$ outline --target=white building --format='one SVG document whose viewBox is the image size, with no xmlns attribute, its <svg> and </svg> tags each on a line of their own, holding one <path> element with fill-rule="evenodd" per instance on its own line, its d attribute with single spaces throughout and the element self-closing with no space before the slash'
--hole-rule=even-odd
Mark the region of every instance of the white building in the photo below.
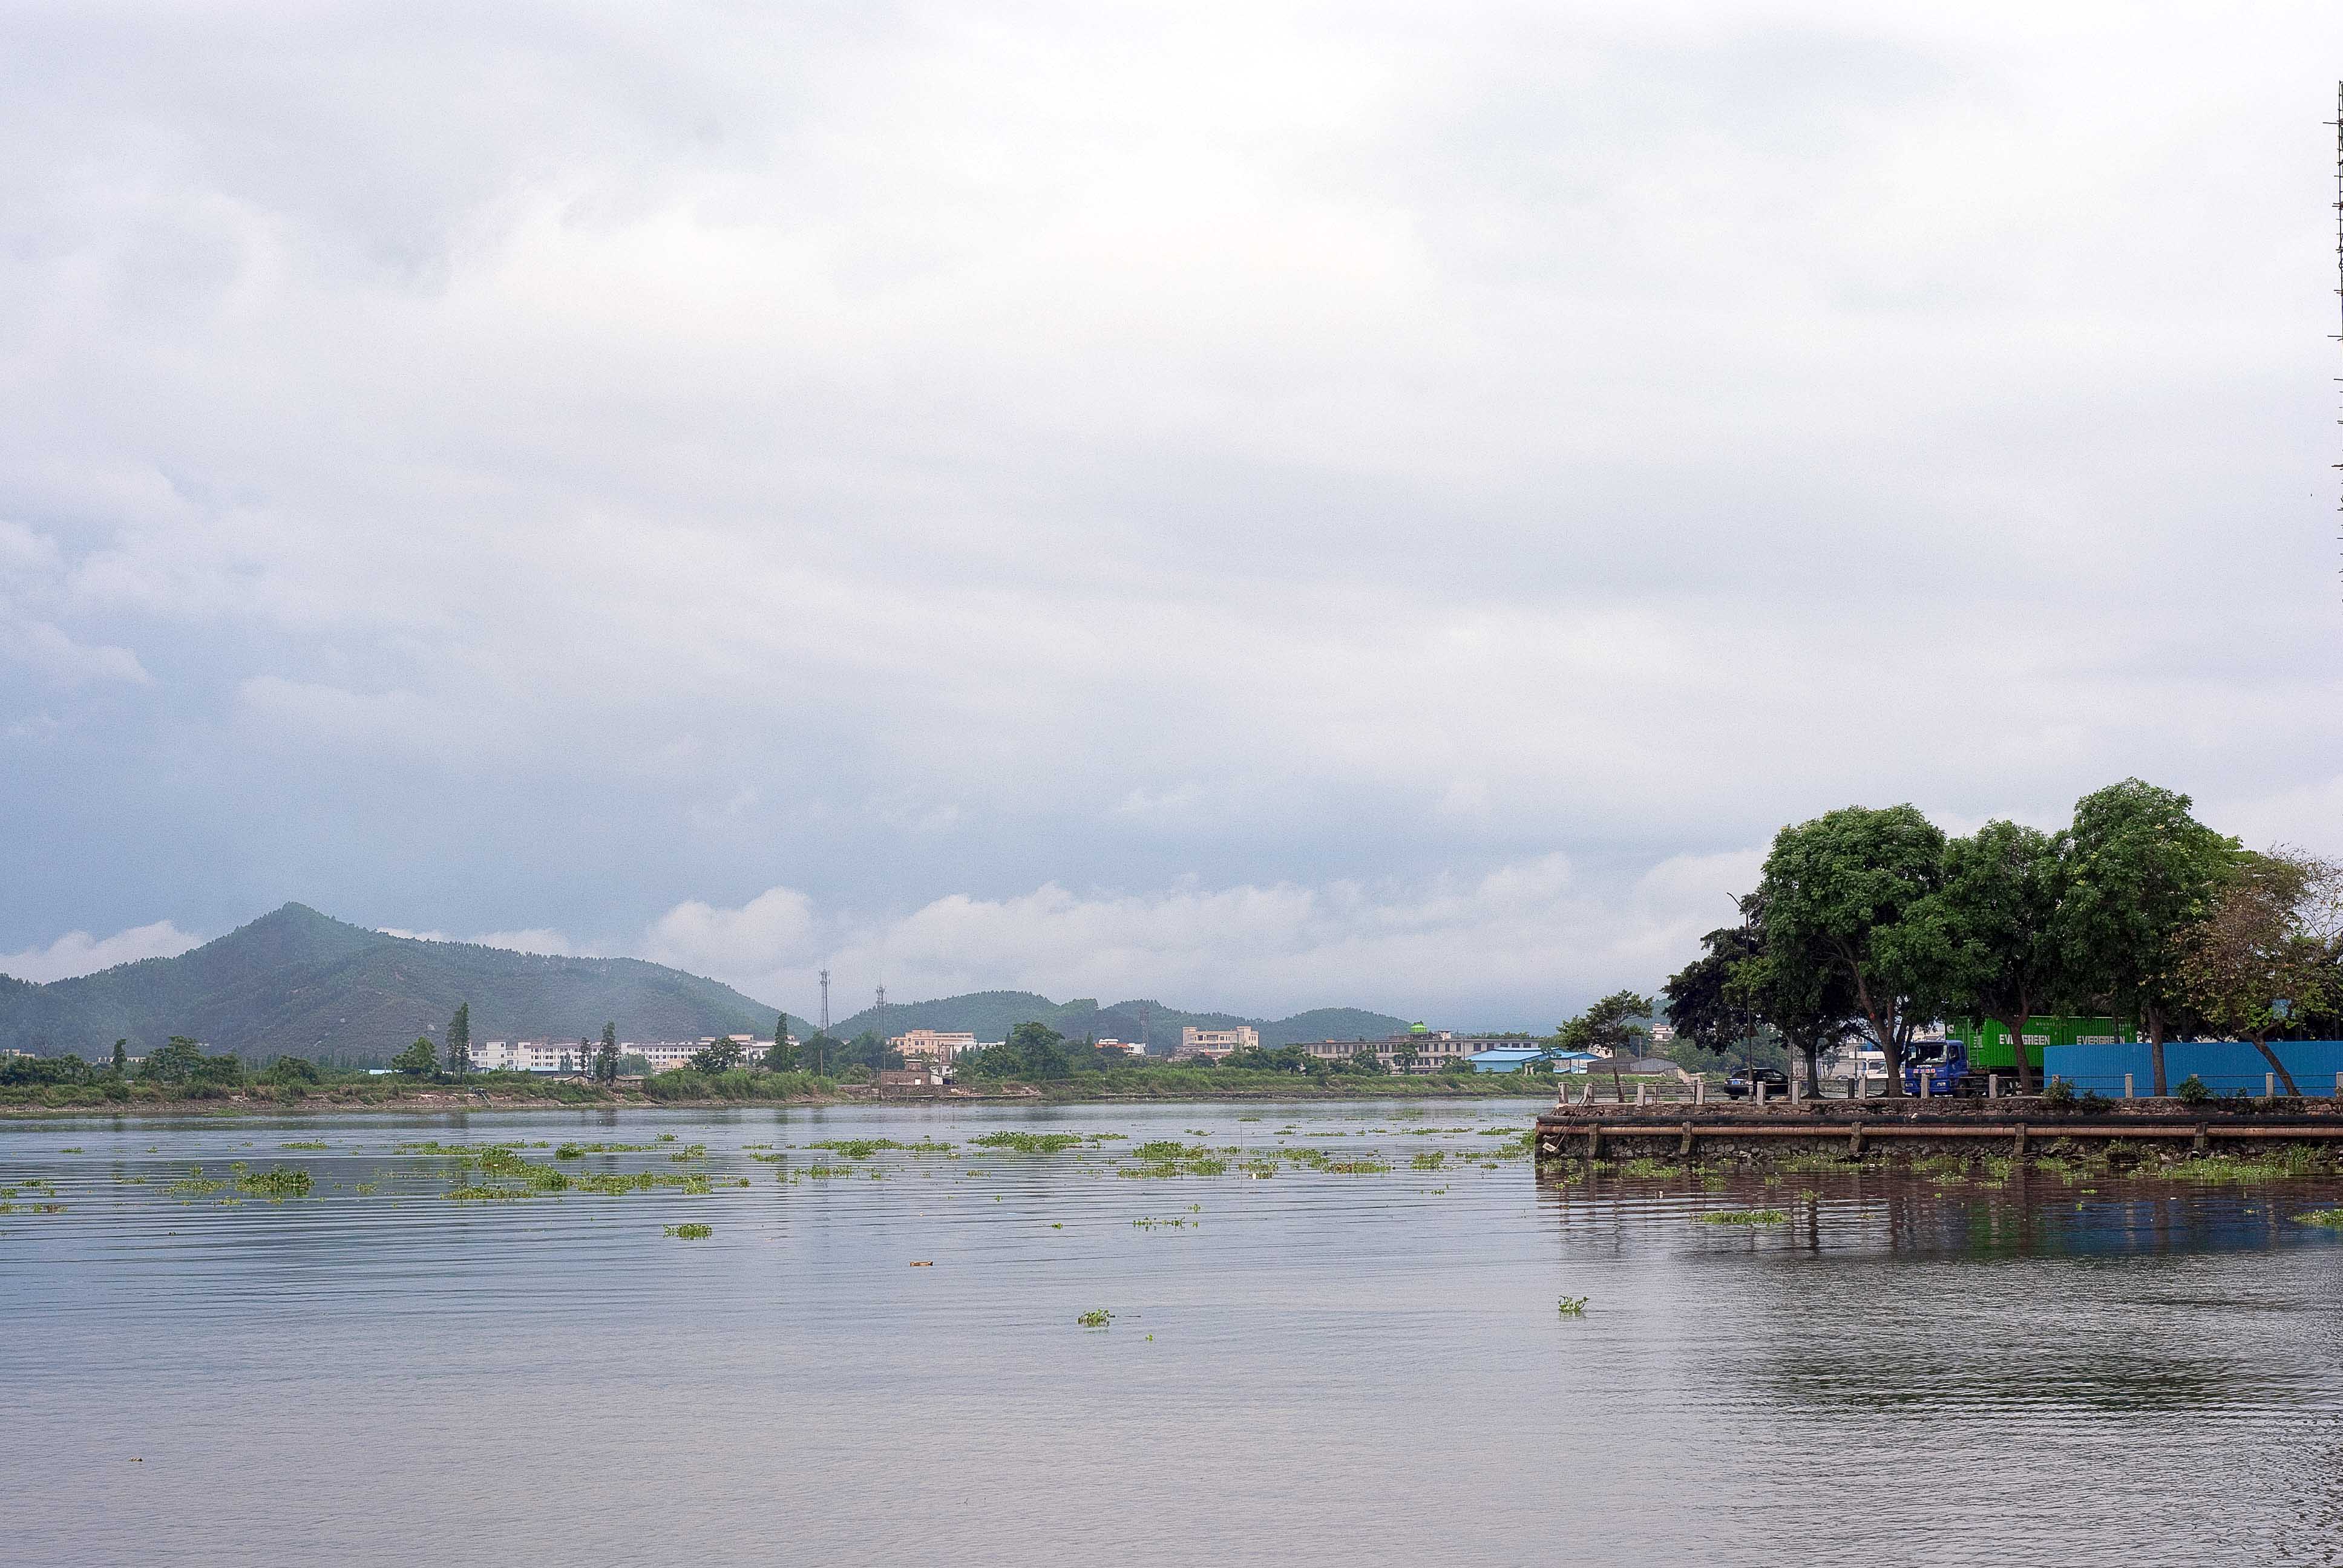
<svg viewBox="0 0 2343 1568">
<path fill-rule="evenodd" d="M 1202 1058 L 1217 1061 L 1240 1050 L 1259 1048 L 1259 1035 L 1253 1028 L 1245 1026 L 1222 1030 L 1200 1029 L 1183 1025 L 1181 1044 L 1174 1052 L 1174 1060 Z"/>
<path fill-rule="evenodd" d="M 1147 1053 L 1144 1041 L 1125 1041 L 1109 1038 L 1096 1040 L 1094 1044 L 1100 1050 L 1117 1050 L 1131 1058 L 1142 1057 Z"/>
<path fill-rule="evenodd" d="M 488 1040 L 472 1045 L 471 1066 L 481 1071 L 506 1070 L 538 1072 L 583 1072 L 588 1069 L 596 1045 L 569 1040 Z"/>
</svg>

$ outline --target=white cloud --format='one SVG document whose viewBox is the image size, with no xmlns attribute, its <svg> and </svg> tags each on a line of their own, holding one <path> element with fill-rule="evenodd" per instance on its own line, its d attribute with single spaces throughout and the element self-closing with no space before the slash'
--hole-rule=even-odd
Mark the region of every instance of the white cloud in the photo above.
<svg viewBox="0 0 2343 1568">
<path fill-rule="evenodd" d="M 1694 4 L 1030 6 L 976 21 L 965 8 L 468 12 L 407 32 L 231 1 L 140 16 L 75 6 L 0 14 L 0 296 L 8 301 L 0 438 L 0 814 L 28 845 L 0 886 L 0 934 L 25 942 L 93 885 L 118 915 L 165 907 L 219 929 L 244 913 L 224 864 L 422 927 L 643 932 L 733 974 L 800 977 L 816 946 L 910 977 L 1001 966 L 1105 990 L 1113 974 L 1238 975 L 1270 1004 L 1278 975 L 1193 935 L 1259 910 L 1317 934 L 1254 944 L 1343 980 L 1381 960 L 1395 1011 L 1457 1006 L 1473 983 L 1569 986 L 1664 919 L 1607 868 L 1725 855 L 1832 805 L 1912 799 L 1946 821 L 2060 819 L 2081 791 L 2138 772 L 2317 849 L 2342 852 L 2343 625 L 2333 593 L 2320 158 L 2334 7 L 2289 2 L 2137 20 L 2131 7 Z M 1558 853 L 1575 876 L 1526 906 L 1569 946 L 1447 940 L 1425 908 L 1498 906 L 1478 874 Z M 805 910 L 662 914 L 679 890 L 785 885 Z"/>
<path fill-rule="evenodd" d="M 64 683 L 121 682 L 144 686 L 152 680 L 135 653 L 125 648 L 81 643 L 50 622 L 31 619 L 12 621 L 0 618 L 0 653 Z"/>
<path fill-rule="evenodd" d="M 719 908 L 695 900 L 673 907 L 647 932 L 641 956 L 692 972 L 719 978 L 769 976 L 806 955 L 815 928 L 810 902 L 802 893 L 777 886 L 739 908 Z"/>
<path fill-rule="evenodd" d="M 1114 1000 L 1144 996 L 1179 1005 L 1268 1014 L 1332 1004 L 1435 1014 L 1467 1026 L 1555 1021 L 1595 994 L 1623 986 L 1651 988 L 1695 951 L 1698 934 L 1732 920 L 1731 898 L 1753 884 L 1761 851 L 1668 860 L 1621 884 L 1586 886 L 1560 854 L 1503 866 L 1473 879 L 1177 887 L 1141 895 L 1081 895 L 1051 883 L 1004 900 L 949 895 L 894 920 L 870 924 L 817 914 L 804 894 L 775 888 L 737 910 L 690 901 L 671 910 L 637 948 L 648 957 L 722 980 L 794 1012 L 810 1011 L 818 967 L 832 970 L 834 1011 L 843 1016 L 880 982 L 896 1001 L 997 988 Z"/>
<path fill-rule="evenodd" d="M 180 930 L 168 920 L 116 932 L 101 938 L 76 930 L 59 938 L 46 946 L 13 953 L 0 953 L 0 972 L 22 980 L 43 982 L 85 974 L 144 959 L 176 956 L 198 945 L 202 939 Z"/>
</svg>

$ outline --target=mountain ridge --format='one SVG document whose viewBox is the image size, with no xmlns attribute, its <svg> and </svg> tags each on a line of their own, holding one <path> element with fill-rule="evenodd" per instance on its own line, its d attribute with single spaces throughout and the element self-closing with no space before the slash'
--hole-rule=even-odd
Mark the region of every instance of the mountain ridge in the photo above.
<svg viewBox="0 0 2343 1568">
<path fill-rule="evenodd" d="M 0 975 L 0 1048 L 101 1058 L 122 1038 L 137 1056 L 184 1034 L 257 1062 L 283 1053 L 360 1061 L 386 1059 L 421 1035 L 439 1040 L 457 1005 L 468 1002 L 474 1040 L 593 1038 L 610 1020 L 627 1040 L 690 1040 L 729 1031 L 770 1035 L 778 1010 L 718 981 L 639 959 L 545 955 L 392 934 L 342 921 L 292 901 L 220 937 L 175 957 L 146 959 L 45 983 Z M 1003 1039 L 1019 1022 L 1041 1021 L 1069 1038 L 1146 1039 L 1159 1052 L 1178 1045 L 1182 1028 L 1255 1027 L 1264 1046 L 1391 1034 L 1406 1020 L 1362 1009 L 1322 1008 L 1275 1020 L 1172 1008 L 1149 999 L 1101 1005 L 1088 997 L 1058 1002 L 1034 991 L 990 990 L 864 1010 L 831 1026 L 840 1040 L 874 1029 L 882 1038 L 916 1028 L 971 1031 L 985 1040 Z M 798 1033 L 811 1032 L 805 1014 L 791 1015 Z"/>
<path fill-rule="evenodd" d="M 0 989 L 0 1046 L 50 1054 L 101 1055 L 121 1038 L 139 1055 L 182 1033 L 254 1060 L 288 1054 L 364 1060 L 388 1055 L 420 1035 L 439 1036 L 458 1003 L 470 1003 L 473 1039 L 588 1037 L 613 1020 L 629 1039 L 682 1039 L 743 1030 L 769 1033 L 778 1010 L 719 982 L 642 960 L 536 955 L 470 944 L 397 936 L 342 922 L 299 903 L 289 903 L 186 954 L 136 961 L 43 984 L 16 981 Z"/>
</svg>

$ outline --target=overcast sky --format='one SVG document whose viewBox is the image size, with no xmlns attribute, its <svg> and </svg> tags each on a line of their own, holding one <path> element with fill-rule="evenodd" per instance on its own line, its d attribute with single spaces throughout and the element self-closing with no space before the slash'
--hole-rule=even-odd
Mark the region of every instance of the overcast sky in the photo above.
<svg viewBox="0 0 2343 1568">
<path fill-rule="evenodd" d="M 38 980 L 189 946 L 293 898 L 361 924 L 674 961 L 801 1013 L 827 960 L 838 1010 L 991 986 L 1269 1012 L 1348 1002 L 1447 1023 L 1548 1025 L 1598 991 L 1659 981 L 1730 909 L 1776 827 L 1842 804 L 1915 801 L 1955 830 L 2000 814 L 2055 826 L 2079 793 L 2132 773 L 2189 791 L 2221 829 L 2343 852 L 2332 159 L 2343 10 L 2313 5 L 161 5 L 73 0 L 0 15 L 0 970 Z"/>
</svg>

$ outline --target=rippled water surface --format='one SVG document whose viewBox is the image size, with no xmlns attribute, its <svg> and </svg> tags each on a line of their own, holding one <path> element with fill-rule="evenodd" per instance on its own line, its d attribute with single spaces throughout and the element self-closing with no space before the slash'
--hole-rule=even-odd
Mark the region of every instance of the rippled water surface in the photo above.
<svg viewBox="0 0 2343 1568">
<path fill-rule="evenodd" d="M 0 1129 L 0 1293 L 12 1499 L 0 1553 L 8 1563 L 2329 1563 L 2343 1560 L 2343 1232 L 2300 1221 L 2343 1194 L 2317 1185 L 2238 1190 L 2091 1176 L 1640 1177 L 1621 1170 L 1540 1181 L 1517 1144 L 1533 1111 L 1518 1101 L 1441 1106 L 927 1109 L 17 1124 Z M 524 1190 L 530 1169 L 676 1177 L 689 1185 L 457 1201 L 451 1189 Z M 278 1166 L 311 1176 L 310 1195 L 274 1202 L 235 1183 Z M 414 1146 L 518 1142 L 503 1174 Z M 1054 1153 L 974 1146 L 1001 1130 L 1089 1137 Z M 1714 1224 L 1700 1214 L 1776 1209 L 1783 1223 Z M 949 1149 L 817 1150 L 854 1138 Z M 642 1146 L 558 1160 L 562 1141 Z"/>
</svg>

